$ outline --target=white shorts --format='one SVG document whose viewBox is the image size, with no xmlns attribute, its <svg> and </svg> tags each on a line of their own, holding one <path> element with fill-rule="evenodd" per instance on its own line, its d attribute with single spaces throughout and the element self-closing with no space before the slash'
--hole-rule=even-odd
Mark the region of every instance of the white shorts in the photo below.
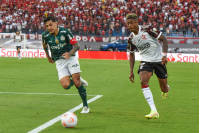
<svg viewBox="0 0 200 133">
<path fill-rule="evenodd" d="M 54 63 L 56 63 L 56 67 L 58 72 L 59 81 L 60 80 L 64 77 L 67 76 L 73 76 L 71 75 L 75 73 L 79 73 L 81 72 L 79 62 L 77 57 L 75 56 L 71 56 L 68 60 L 64 59 L 59 59 Z"/>
</svg>

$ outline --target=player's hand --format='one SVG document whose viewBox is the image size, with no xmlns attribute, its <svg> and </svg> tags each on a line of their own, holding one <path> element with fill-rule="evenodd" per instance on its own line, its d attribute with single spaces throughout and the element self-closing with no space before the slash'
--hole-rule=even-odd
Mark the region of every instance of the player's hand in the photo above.
<svg viewBox="0 0 200 133">
<path fill-rule="evenodd" d="M 131 72 L 129 78 L 132 83 L 134 83 L 134 73 Z"/>
<path fill-rule="evenodd" d="M 49 63 L 54 63 L 56 61 L 53 61 L 53 60 L 50 56 L 48 59 Z"/>
<path fill-rule="evenodd" d="M 166 66 L 168 61 L 167 62 L 167 58 L 168 57 L 164 56 L 162 58 L 162 63 L 161 64 Z"/>
<path fill-rule="evenodd" d="M 65 53 L 61 55 L 64 56 L 64 57 L 66 60 L 70 58 L 70 57 L 68 52 Z"/>
</svg>

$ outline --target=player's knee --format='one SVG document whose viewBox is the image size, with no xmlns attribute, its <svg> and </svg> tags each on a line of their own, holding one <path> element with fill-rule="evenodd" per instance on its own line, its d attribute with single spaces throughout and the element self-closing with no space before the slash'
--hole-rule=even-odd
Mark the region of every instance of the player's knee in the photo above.
<svg viewBox="0 0 200 133">
<path fill-rule="evenodd" d="M 140 82 L 142 86 L 145 85 L 149 84 L 144 80 L 140 79 L 142 80 Z"/>
<path fill-rule="evenodd" d="M 70 84 L 65 83 L 61 85 L 63 86 L 62 87 L 65 89 L 70 89 L 71 85 L 70 87 Z"/>
</svg>

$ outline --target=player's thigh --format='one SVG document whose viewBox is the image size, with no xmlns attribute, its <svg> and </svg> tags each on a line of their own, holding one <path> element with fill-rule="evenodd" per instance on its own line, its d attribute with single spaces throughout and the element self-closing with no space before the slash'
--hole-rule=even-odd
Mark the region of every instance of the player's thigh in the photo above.
<svg viewBox="0 0 200 133">
<path fill-rule="evenodd" d="M 75 86 L 79 86 L 78 87 L 81 85 L 80 78 L 80 74 L 81 70 L 80 69 L 80 65 L 77 57 L 75 56 L 73 56 L 68 59 L 69 60 L 68 69 L 70 73 L 72 76 Z"/>
<path fill-rule="evenodd" d="M 151 76 L 152 76 L 153 72 L 153 68 L 151 64 L 152 63 L 146 62 L 141 62 L 141 65 L 139 67 L 138 74 L 140 75 L 140 79 L 141 85 L 145 85 L 148 84 L 149 81 Z"/>
<path fill-rule="evenodd" d="M 58 77 L 60 81 L 63 77 L 67 76 L 70 77 L 71 75 L 67 66 L 66 65 L 68 61 L 65 59 L 60 59 L 55 62 L 56 64 L 56 68 L 58 73 Z"/>
<path fill-rule="evenodd" d="M 20 52 L 21 47 L 17 46 L 16 47 L 17 51 Z"/>
<path fill-rule="evenodd" d="M 153 69 L 154 67 L 154 71 L 157 77 L 161 79 L 166 79 L 167 77 L 167 69 L 165 65 L 166 64 L 162 65 L 161 62 L 157 62 L 159 63 L 155 63 Z"/>
<path fill-rule="evenodd" d="M 72 73 L 72 78 L 74 83 L 76 87 L 80 87 L 81 83 L 80 78 L 80 73 L 74 73 L 73 75 Z"/>
<path fill-rule="evenodd" d="M 72 56 L 68 59 L 68 63 L 67 66 L 70 73 L 72 75 L 76 73 L 80 73 L 81 72 L 80 67 L 80 65 L 77 57 L 76 56 Z"/>
</svg>

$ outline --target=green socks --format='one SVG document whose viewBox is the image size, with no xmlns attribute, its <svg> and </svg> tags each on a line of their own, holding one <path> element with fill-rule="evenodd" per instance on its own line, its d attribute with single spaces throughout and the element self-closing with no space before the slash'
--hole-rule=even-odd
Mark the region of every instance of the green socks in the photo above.
<svg viewBox="0 0 200 133">
<path fill-rule="evenodd" d="M 83 106 L 87 106 L 88 108 L 87 99 L 87 95 L 86 90 L 82 84 L 81 85 L 81 86 L 77 88 L 80 96 L 83 102 Z M 71 88 L 74 84 L 73 80 L 71 78 L 70 81 L 71 79 L 70 85 L 66 88 L 65 89 L 67 90 Z"/>
<path fill-rule="evenodd" d="M 70 79 L 71 83 L 70 81 L 70 85 L 66 88 L 65 89 L 67 90 L 71 88 L 74 84 L 73 79 Z"/>
<path fill-rule="evenodd" d="M 86 90 L 82 84 L 81 85 L 81 86 L 77 88 L 80 96 L 83 102 L 83 106 L 87 106 L 88 108 L 87 99 L 87 95 Z"/>
</svg>

